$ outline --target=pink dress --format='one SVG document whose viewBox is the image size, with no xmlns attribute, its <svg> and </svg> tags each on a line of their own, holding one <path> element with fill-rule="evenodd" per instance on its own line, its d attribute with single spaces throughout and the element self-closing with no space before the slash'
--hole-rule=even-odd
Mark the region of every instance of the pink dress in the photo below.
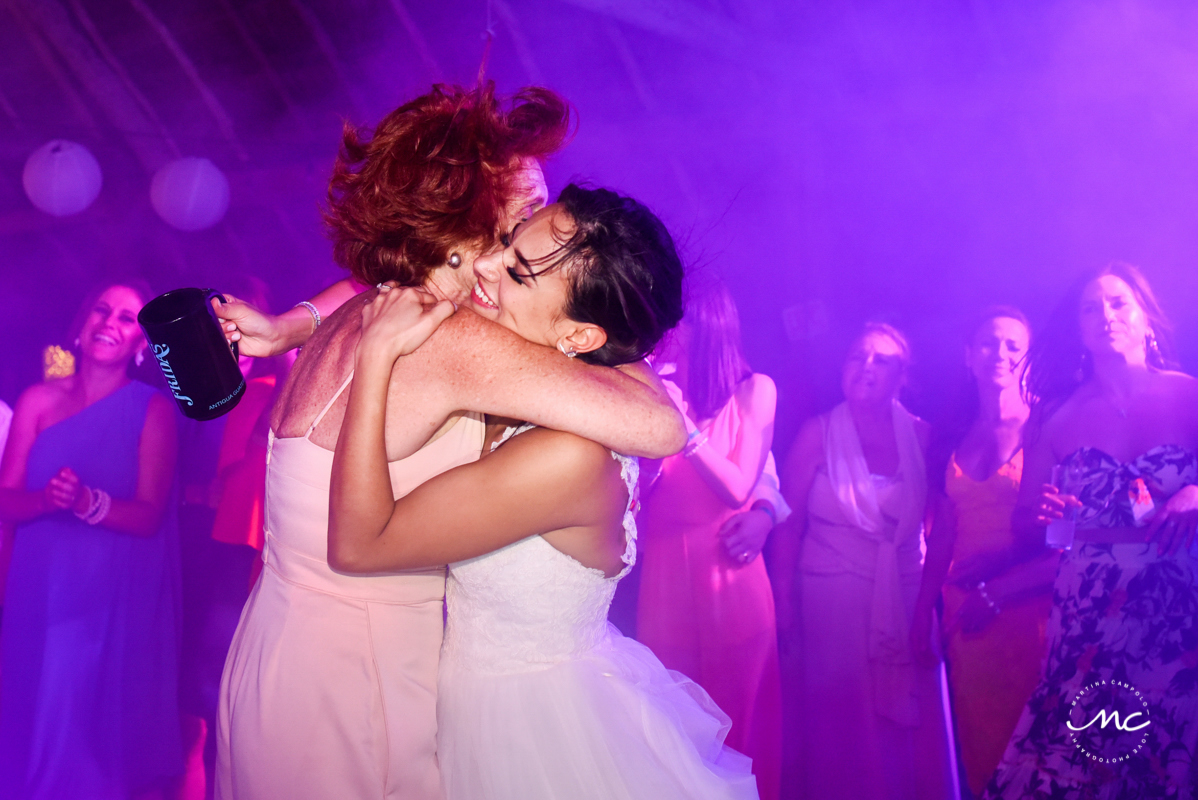
<svg viewBox="0 0 1198 800">
<path fill-rule="evenodd" d="M 637 623 L 638 639 L 650 647 L 666 666 L 697 681 L 733 722 L 725 744 L 751 758 L 761 798 L 778 798 L 781 766 L 781 695 L 774 606 L 771 588 L 762 557 L 742 566 L 728 557 L 717 535 L 725 520 L 748 507 L 730 508 L 713 492 L 684 455 L 666 458 L 660 476 L 639 517 L 642 569 Z M 723 453 L 730 452 L 739 434 L 741 416 L 735 395 L 707 426 L 708 445 Z"/>
<path fill-rule="evenodd" d="M 221 800 L 380 800 L 435 800 L 443 796 L 436 755 L 436 683 L 443 628 L 444 568 L 371 576 L 353 576 L 335 572 L 327 565 L 327 519 L 333 453 L 312 443 L 308 437 L 327 411 L 327 405 L 303 438 L 271 439 L 267 468 L 265 568 L 246 605 L 225 665 L 218 710 L 216 797 Z M 388 465 L 394 494 L 398 498 L 439 473 L 479 458 L 486 430 L 479 416 L 463 416 L 441 436 L 410 457 Z"/>
</svg>

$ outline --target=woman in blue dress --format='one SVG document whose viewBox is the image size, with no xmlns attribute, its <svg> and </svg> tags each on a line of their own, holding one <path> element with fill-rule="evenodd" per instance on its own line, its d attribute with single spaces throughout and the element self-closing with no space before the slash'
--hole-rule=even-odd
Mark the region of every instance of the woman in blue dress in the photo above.
<svg viewBox="0 0 1198 800">
<path fill-rule="evenodd" d="M 129 366 L 147 346 L 135 318 L 149 294 L 136 284 L 108 285 L 80 309 L 76 374 L 29 387 L 19 400 L 0 470 L 0 519 L 17 525 L 0 638 L 0 798 L 75 798 L 123 800 L 158 792 L 182 769 L 177 698 L 178 556 L 173 514 L 168 513 L 176 455 L 175 413 L 165 395 L 128 377 Z"/>
</svg>

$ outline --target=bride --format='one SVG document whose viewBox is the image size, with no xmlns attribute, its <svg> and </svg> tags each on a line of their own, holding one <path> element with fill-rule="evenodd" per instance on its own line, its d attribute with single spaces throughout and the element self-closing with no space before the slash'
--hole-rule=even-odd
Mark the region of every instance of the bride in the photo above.
<svg viewBox="0 0 1198 800">
<path fill-rule="evenodd" d="M 748 759 L 722 745 L 729 721 L 696 683 L 665 669 L 646 647 L 623 637 L 605 621 L 615 587 L 635 561 L 634 495 L 638 463 L 577 435 L 529 426 L 488 425 L 488 456 L 431 479 L 396 502 L 388 480 L 384 430 L 388 384 L 395 361 L 418 347 L 453 309 L 416 289 L 390 289 L 365 307 L 350 398 L 334 457 L 327 556 L 335 570 L 358 573 L 386 572 L 450 563 L 447 595 L 449 616 L 438 681 L 438 753 L 447 799 L 614 798 L 756 798 Z M 556 347 L 568 358 L 611 366 L 639 361 L 682 316 L 682 267 L 668 233 L 647 208 L 611 192 L 569 186 L 558 201 L 515 228 L 503 250 L 475 261 L 478 285 L 469 302 L 473 310 L 535 343 Z"/>
</svg>

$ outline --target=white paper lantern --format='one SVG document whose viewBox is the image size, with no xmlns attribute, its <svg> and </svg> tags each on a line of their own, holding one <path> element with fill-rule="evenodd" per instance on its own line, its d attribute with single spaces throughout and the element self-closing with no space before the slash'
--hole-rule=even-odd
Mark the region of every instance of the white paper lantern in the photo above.
<svg viewBox="0 0 1198 800">
<path fill-rule="evenodd" d="M 170 162 L 156 172 L 151 185 L 151 202 L 158 215 L 171 226 L 184 231 L 197 231 L 211 227 L 222 219 L 229 205 L 230 193 L 228 180 L 221 170 L 207 158 L 189 157 Z"/>
<path fill-rule="evenodd" d="M 34 151 L 26 162 L 22 175 L 24 189 L 32 204 L 40 210 L 55 216 L 68 216 L 82 211 L 92 204 L 98 195 L 102 185 L 101 166 L 87 148 L 77 143 L 65 140 L 52 140 Z"/>
</svg>

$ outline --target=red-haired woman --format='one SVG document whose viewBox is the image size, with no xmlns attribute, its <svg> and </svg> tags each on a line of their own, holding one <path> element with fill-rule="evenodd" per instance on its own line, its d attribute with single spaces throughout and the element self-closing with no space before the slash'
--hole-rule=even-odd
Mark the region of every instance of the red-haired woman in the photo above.
<svg viewBox="0 0 1198 800">
<path fill-rule="evenodd" d="M 740 351 L 740 328 L 736 307 L 726 288 L 714 282 L 691 295 L 686 317 L 657 359 L 662 363 L 673 362 L 690 436 L 686 451 L 665 461 L 640 516 L 644 544 L 636 635 L 669 667 L 695 680 L 732 719 L 727 745 L 751 757 L 761 797 L 778 798 L 781 754 L 780 682 L 773 598 L 761 551 L 765 540 L 747 541 L 720 537 L 726 521 L 756 504 L 752 493 L 763 471 L 772 440 L 776 392 L 770 377 L 752 372 Z"/>
<path fill-rule="evenodd" d="M 373 289 L 346 303 L 310 337 L 272 413 L 268 455 L 265 568 L 250 597 L 226 662 L 219 708 L 217 798 L 244 800 L 355 798 L 439 798 L 442 790 L 436 755 L 437 666 L 443 631 L 444 567 L 369 576 L 345 575 L 327 564 L 330 475 L 361 330 L 361 306 L 377 294 Z M 558 148 L 566 135 L 568 106 L 548 90 L 526 90 L 505 105 L 484 86 L 473 91 L 439 88 L 387 115 L 367 141 L 350 131 L 332 180 L 329 220 L 338 260 L 362 284 L 390 281 L 427 288 L 437 299 L 460 302 L 472 295 L 481 308 L 496 305 L 476 284 L 473 262 L 547 198 L 538 160 Z M 464 309 L 447 320 L 419 352 L 399 360 L 390 376 L 385 437 L 390 485 L 396 497 L 451 468 L 478 459 L 486 429 L 479 412 L 494 413 L 574 433 L 624 453 L 661 456 L 681 447 L 685 434 L 677 414 L 646 368 L 619 370 L 577 363 Z M 247 353 L 269 352 L 279 343 L 279 322 L 238 309 Z"/>
</svg>

